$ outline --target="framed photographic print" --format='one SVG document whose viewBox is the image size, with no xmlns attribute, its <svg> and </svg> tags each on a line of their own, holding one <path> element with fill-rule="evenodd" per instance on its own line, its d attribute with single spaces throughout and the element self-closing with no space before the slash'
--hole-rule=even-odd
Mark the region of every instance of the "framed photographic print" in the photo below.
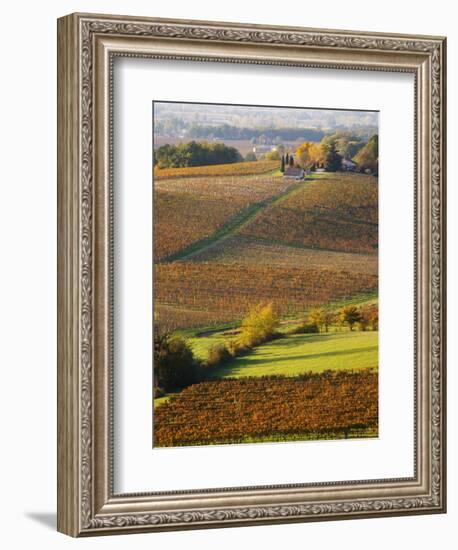
<svg viewBox="0 0 458 550">
<path fill-rule="evenodd" d="M 58 531 L 77 536 L 445 512 L 445 38 L 74 13 L 58 20 L 58 231 L 59 235 L 58 436 Z"/>
</svg>

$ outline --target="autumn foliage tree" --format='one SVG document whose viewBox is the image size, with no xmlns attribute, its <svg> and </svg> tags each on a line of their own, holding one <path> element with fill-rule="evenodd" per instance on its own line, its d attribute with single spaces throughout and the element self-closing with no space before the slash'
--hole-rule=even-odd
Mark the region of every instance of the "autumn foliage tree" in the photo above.
<svg viewBox="0 0 458 550">
<path fill-rule="evenodd" d="M 319 165 L 323 164 L 324 160 L 324 153 L 323 148 L 321 143 L 308 142 L 304 142 L 297 148 L 296 153 L 296 163 L 304 169 L 310 169 Z"/>
<path fill-rule="evenodd" d="M 353 160 L 357 163 L 360 171 L 367 171 L 374 175 L 378 175 L 378 135 L 373 135 L 369 140 L 365 146 L 356 154 Z"/>
<path fill-rule="evenodd" d="M 369 319 L 367 313 L 367 308 L 361 308 L 360 313 L 360 318 L 357 324 L 359 330 L 364 331 L 366 331 L 369 325 Z"/>
<path fill-rule="evenodd" d="M 348 325 L 351 332 L 353 330 L 353 326 L 361 320 L 361 313 L 357 307 L 353 305 L 348 305 L 343 307 L 340 311 L 339 317 L 341 322 Z"/>
<path fill-rule="evenodd" d="M 239 339 L 241 344 L 251 347 L 258 345 L 270 339 L 275 336 L 279 323 L 278 318 L 273 309 L 272 303 L 263 306 L 259 304 L 252 308 L 246 317 L 242 321 L 240 337 Z"/>
<path fill-rule="evenodd" d="M 369 327 L 374 331 L 378 330 L 379 326 L 379 318 L 378 307 L 374 307 L 371 312 L 369 318 Z"/>
<path fill-rule="evenodd" d="M 211 367 L 215 367 L 224 364 L 229 361 L 233 357 L 227 347 L 223 344 L 215 344 L 210 347 L 208 354 L 207 360 L 207 364 Z"/>
<path fill-rule="evenodd" d="M 326 309 L 324 309 L 322 315 L 322 323 L 326 332 L 328 332 L 330 326 L 334 323 L 336 319 L 336 315 L 333 311 Z"/>
<path fill-rule="evenodd" d="M 360 308 L 361 319 L 358 323 L 360 330 L 368 330 L 366 329 L 374 330 L 378 330 L 378 309 L 377 305 L 367 305 Z"/>
<path fill-rule="evenodd" d="M 311 310 L 308 316 L 306 324 L 311 325 L 317 326 L 320 331 L 324 328 L 325 333 L 329 331 L 329 327 L 336 321 L 336 316 L 335 312 L 329 309 L 323 308 L 318 308 Z"/>
<path fill-rule="evenodd" d="M 296 163 L 304 169 L 309 169 L 312 163 L 311 158 L 311 148 L 312 144 L 309 142 L 304 142 L 297 148 L 296 153 Z"/>
<path fill-rule="evenodd" d="M 321 330 L 322 327 L 324 323 L 324 310 L 322 309 L 317 309 L 319 308 L 311 310 L 308 316 L 308 322 L 314 324 Z"/>
</svg>

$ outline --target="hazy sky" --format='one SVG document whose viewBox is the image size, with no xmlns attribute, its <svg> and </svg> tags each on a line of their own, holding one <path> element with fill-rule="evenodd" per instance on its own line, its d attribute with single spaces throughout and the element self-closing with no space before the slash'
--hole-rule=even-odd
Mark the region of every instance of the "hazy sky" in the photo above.
<svg viewBox="0 0 458 550">
<path fill-rule="evenodd" d="M 378 126 L 378 112 L 368 111 L 354 111 L 344 110 L 277 107 L 247 106 L 231 105 L 154 102 L 154 116 L 156 121 L 164 121 L 171 118 L 176 118 L 199 125 L 206 125 L 227 124 L 235 126 L 252 127 L 301 127 L 330 129 L 338 126 L 355 127 Z"/>
</svg>

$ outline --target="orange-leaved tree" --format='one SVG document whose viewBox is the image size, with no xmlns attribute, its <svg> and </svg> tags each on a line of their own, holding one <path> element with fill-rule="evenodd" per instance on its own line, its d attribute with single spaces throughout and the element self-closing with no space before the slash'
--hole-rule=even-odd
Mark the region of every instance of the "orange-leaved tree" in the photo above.
<svg viewBox="0 0 458 550">
<path fill-rule="evenodd" d="M 361 320 L 361 314 L 359 310 L 356 306 L 352 305 L 345 305 L 340 311 L 340 320 L 343 324 L 347 324 L 351 332 L 355 324 Z"/>
<path fill-rule="evenodd" d="M 279 325 L 279 320 L 273 309 L 272 303 L 265 305 L 258 304 L 251 309 L 246 317 L 242 321 L 240 337 L 240 343 L 249 346 L 255 346 L 270 339 L 274 336 Z"/>
</svg>

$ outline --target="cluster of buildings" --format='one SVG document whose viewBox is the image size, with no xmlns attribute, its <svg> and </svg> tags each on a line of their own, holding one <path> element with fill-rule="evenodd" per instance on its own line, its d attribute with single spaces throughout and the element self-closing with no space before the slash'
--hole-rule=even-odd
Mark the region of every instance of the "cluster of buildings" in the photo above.
<svg viewBox="0 0 458 550">
<path fill-rule="evenodd" d="M 304 179 L 305 175 L 310 173 L 310 170 L 304 170 L 303 168 L 296 166 L 287 166 L 284 171 L 283 178 L 290 179 L 300 180 Z M 352 161 L 347 159 L 343 159 L 341 166 L 342 171 L 351 172 L 355 172 L 357 168 L 357 164 Z M 316 172 L 323 172 L 326 170 L 321 167 L 316 168 Z"/>
</svg>

